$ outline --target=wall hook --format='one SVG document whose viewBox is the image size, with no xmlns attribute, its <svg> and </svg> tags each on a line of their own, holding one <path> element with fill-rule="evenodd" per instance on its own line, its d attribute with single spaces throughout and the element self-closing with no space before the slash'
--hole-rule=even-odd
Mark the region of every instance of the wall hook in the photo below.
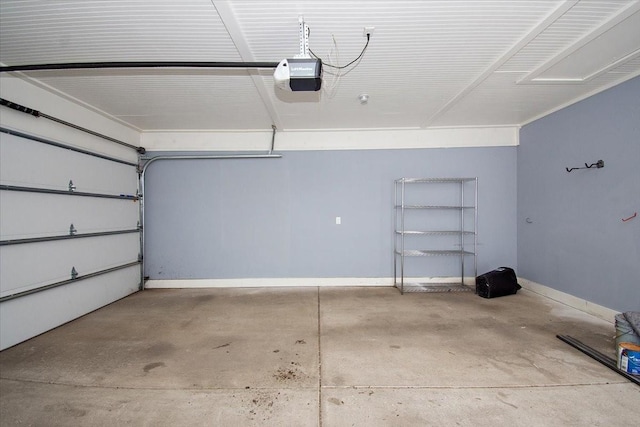
<svg viewBox="0 0 640 427">
<path fill-rule="evenodd" d="M 633 212 L 635 213 L 631 216 L 627 218 L 622 219 L 623 222 L 626 222 L 636 217 L 637 216 L 637 212 Z"/>
<path fill-rule="evenodd" d="M 585 167 L 579 167 L 565 168 L 567 172 L 570 172 L 577 169 L 590 169 L 594 167 L 598 168 L 603 168 L 604 166 L 604 161 L 602 160 L 598 160 L 598 161 L 589 165 L 590 164 L 585 163 Z"/>
</svg>

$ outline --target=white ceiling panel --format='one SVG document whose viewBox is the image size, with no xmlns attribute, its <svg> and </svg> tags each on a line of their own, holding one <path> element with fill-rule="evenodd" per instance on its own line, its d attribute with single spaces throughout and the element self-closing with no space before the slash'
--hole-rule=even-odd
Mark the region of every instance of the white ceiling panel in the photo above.
<svg viewBox="0 0 640 427">
<path fill-rule="evenodd" d="M 494 73 L 473 91 L 432 124 L 435 126 L 444 127 L 455 126 L 462 120 L 466 120 L 471 126 L 490 126 L 499 121 L 506 125 L 522 125 L 597 92 L 603 88 L 607 88 L 619 83 L 621 74 L 613 72 L 609 72 L 582 84 L 559 84 L 555 83 L 541 84 L 515 84 L 516 77 L 510 73 Z M 532 115 L 533 112 L 539 112 L 537 116 Z"/>
<path fill-rule="evenodd" d="M 229 38 L 224 25 L 209 0 L 110 0 L 106 1 L 86 0 L 57 1 L 41 0 L 0 0 L 0 50 L 3 61 L 19 64 L 31 63 L 98 61 L 152 61 L 161 60 L 210 61 L 214 58 L 224 58 L 230 61 L 239 60 L 238 53 Z"/>
<path fill-rule="evenodd" d="M 276 62 L 299 54 L 298 16 L 303 16 L 310 29 L 309 47 L 324 61 L 323 89 L 318 93 L 284 92 L 274 87 L 271 69 L 152 69 L 66 70 L 27 72 L 27 76 L 144 130 L 187 130 L 270 129 L 273 123 L 281 129 L 364 129 L 518 125 L 640 74 L 640 61 L 635 53 L 640 47 L 640 0 L 457 0 L 437 1 L 327 0 L 323 1 L 193 0 L 65 0 L 0 0 L 0 62 L 6 65 L 112 61 L 259 61 Z M 328 65 L 344 65 L 359 56 L 366 42 L 363 27 L 375 27 L 368 48 L 360 60 L 339 75 Z M 553 85 L 541 84 L 540 77 L 589 76 L 579 83 L 555 81 Z M 358 95 L 369 94 L 369 103 L 361 106 Z"/>
<path fill-rule="evenodd" d="M 262 103 L 256 97 L 256 89 L 246 70 L 227 71 L 194 69 L 168 70 L 161 69 L 145 70 L 128 70 L 109 70 L 90 71 L 78 70 L 29 73 L 40 81 L 90 105 L 108 113 L 140 129 L 229 129 L 229 123 L 235 124 L 231 128 L 250 129 L 270 129 L 271 121 Z"/>
<path fill-rule="evenodd" d="M 617 74 L 621 78 L 625 78 L 629 75 L 638 74 L 638 70 L 640 70 L 640 56 L 638 56 L 632 59 L 631 59 L 625 63 L 621 64 L 613 69 L 609 70 L 608 74 L 611 75 Z"/>
<path fill-rule="evenodd" d="M 303 105 L 293 102 L 281 102 L 279 93 L 270 91 L 271 100 L 275 103 L 283 121 L 290 128 L 313 128 L 419 127 L 446 102 L 508 49 L 513 41 L 522 37 L 554 7 L 551 2 L 515 2 L 507 9 L 501 1 L 487 2 L 369 2 L 366 6 L 356 1 L 326 1 L 307 4 L 302 12 L 311 32 L 310 43 L 312 51 L 324 59 L 328 59 L 335 38 L 340 58 L 339 66 L 357 57 L 366 41 L 362 31 L 365 26 L 375 27 L 368 49 L 357 67 L 342 77 L 332 99 L 325 92 L 317 105 Z M 291 2 L 256 2 L 233 3 L 236 18 L 257 60 L 266 60 L 291 56 L 298 53 L 297 14 L 291 13 Z M 363 93 L 370 95 L 369 105 L 361 106 L 357 96 Z M 325 123 L 312 123 L 319 113 Z"/>
<path fill-rule="evenodd" d="M 634 7 L 634 3 L 627 0 L 612 0 L 610 1 L 582 1 L 577 3 L 555 21 L 550 24 L 544 31 L 506 62 L 499 71 L 530 72 L 560 52 L 579 42 L 590 34 L 598 29 L 606 22 L 628 8 Z"/>
</svg>

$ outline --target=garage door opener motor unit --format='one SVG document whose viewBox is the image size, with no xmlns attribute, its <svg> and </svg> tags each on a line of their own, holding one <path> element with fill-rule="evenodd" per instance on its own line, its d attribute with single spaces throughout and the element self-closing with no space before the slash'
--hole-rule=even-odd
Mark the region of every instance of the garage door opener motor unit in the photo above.
<svg viewBox="0 0 640 427">
<path fill-rule="evenodd" d="M 303 16 L 299 16 L 300 53 L 293 58 L 284 59 L 278 64 L 274 73 L 274 80 L 277 87 L 283 90 L 292 91 L 317 91 L 321 89 L 322 79 L 322 60 L 310 57 L 309 40 L 309 27 L 305 24 Z"/>
</svg>

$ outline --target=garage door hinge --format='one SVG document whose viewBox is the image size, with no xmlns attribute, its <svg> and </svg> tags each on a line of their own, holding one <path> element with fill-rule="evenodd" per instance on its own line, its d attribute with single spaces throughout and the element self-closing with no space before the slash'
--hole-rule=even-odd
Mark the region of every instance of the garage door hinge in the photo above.
<svg viewBox="0 0 640 427">
<path fill-rule="evenodd" d="M 72 180 L 70 180 L 68 186 L 68 191 L 71 192 L 75 191 L 76 190 L 76 186 L 74 184 Z"/>
<path fill-rule="evenodd" d="M 76 269 L 74 268 L 76 267 L 72 267 L 71 274 L 71 279 L 73 280 L 77 278 L 78 277 L 78 273 Z"/>
<path fill-rule="evenodd" d="M 69 235 L 71 235 L 71 236 L 76 234 L 77 232 L 77 230 L 71 222 L 69 229 Z"/>
</svg>

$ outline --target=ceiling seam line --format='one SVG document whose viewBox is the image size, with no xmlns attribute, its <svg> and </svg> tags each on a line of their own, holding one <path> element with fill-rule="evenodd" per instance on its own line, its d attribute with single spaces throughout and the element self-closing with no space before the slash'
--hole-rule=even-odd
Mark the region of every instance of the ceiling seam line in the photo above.
<svg viewBox="0 0 640 427">
<path fill-rule="evenodd" d="M 210 0 L 216 10 L 232 41 L 236 48 L 238 53 L 243 61 L 253 61 L 254 58 L 249 46 L 245 41 L 244 35 L 228 2 L 222 1 Z M 261 77 L 257 75 L 249 74 L 255 87 L 272 122 L 278 130 L 283 130 L 283 125 L 271 98 L 267 93 L 267 89 Z"/>
<path fill-rule="evenodd" d="M 474 81 L 459 92 L 437 111 L 426 120 L 423 128 L 429 127 L 431 123 L 448 111 L 459 101 L 470 93 L 483 82 L 500 67 L 539 35 L 553 23 L 579 2 L 579 0 L 570 0 L 562 3 L 546 17 L 530 32 L 513 46 L 496 61 L 477 77 Z"/>
<path fill-rule="evenodd" d="M 31 77 L 22 72 L 17 71 L 8 73 L 14 77 L 22 80 L 53 94 L 91 111 L 130 129 L 136 131 L 140 136 L 143 131 L 142 129 L 122 119 L 120 115 L 109 113 L 78 98 L 39 80 L 36 78 Z M 4 66 L 7 64 L 0 62 L 0 66 Z"/>
<path fill-rule="evenodd" d="M 617 85 L 637 77 L 640 77 L 640 69 L 619 79 L 614 80 L 602 86 L 600 86 L 588 92 L 573 98 L 568 101 L 547 110 L 527 120 L 520 125 L 524 126 L 548 115 L 568 107 L 597 94 L 612 88 Z"/>
<path fill-rule="evenodd" d="M 640 10 L 640 3 L 631 3 L 602 23 L 586 35 L 581 37 L 567 48 L 558 53 L 549 60 L 540 65 L 520 79 L 515 83 L 519 84 L 526 82 L 532 81 L 552 67 L 565 59 L 573 53 L 579 50 L 601 35 L 610 30 L 616 25 L 632 16 Z"/>
</svg>

